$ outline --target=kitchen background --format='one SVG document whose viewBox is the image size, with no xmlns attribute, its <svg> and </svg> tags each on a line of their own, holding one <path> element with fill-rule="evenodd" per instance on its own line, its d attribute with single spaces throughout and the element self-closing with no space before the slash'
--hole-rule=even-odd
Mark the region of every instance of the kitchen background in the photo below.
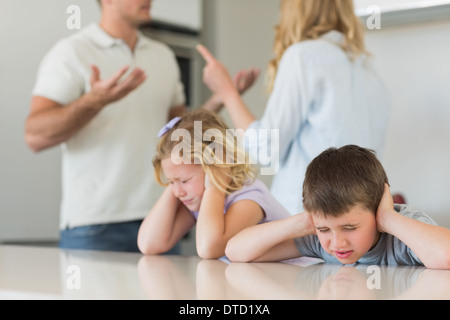
<svg viewBox="0 0 450 320">
<path fill-rule="evenodd" d="M 374 55 L 375 63 L 392 95 L 393 106 L 391 119 L 388 129 L 386 152 L 380 156 L 389 177 L 393 191 L 404 193 L 407 203 L 428 213 L 444 226 L 450 227 L 450 60 L 450 1 L 372 0 L 355 0 L 364 23 L 369 21 L 373 30 L 367 30 L 367 47 Z M 76 25 L 76 11 L 67 10 L 74 2 L 67 0 L 24 0 L 20 1 L 0 0 L 0 37 L 2 44 L 0 52 L 0 242 L 56 242 L 58 237 L 60 190 L 60 151 L 58 147 L 34 155 L 24 143 L 24 123 L 29 110 L 31 92 L 39 62 L 48 49 L 60 38 L 77 32 L 79 28 L 99 19 L 99 10 L 96 0 L 78 0 L 76 5 L 79 9 L 80 25 Z M 264 70 L 271 56 L 274 27 L 278 20 L 279 0 L 154 0 L 153 15 L 159 29 L 151 31 L 153 36 L 170 44 L 189 73 L 186 79 L 189 84 L 190 105 L 197 106 L 210 94 L 201 81 L 202 61 L 193 49 L 196 43 L 204 43 L 233 72 L 253 65 Z M 262 116 L 267 97 L 262 76 L 244 98 L 257 117 Z M 366 10 L 374 3 L 381 11 L 380 29 L 373 29 L 376 12 Z M 270 178 L 265 180 L 270 185 Z"/>
</svg>

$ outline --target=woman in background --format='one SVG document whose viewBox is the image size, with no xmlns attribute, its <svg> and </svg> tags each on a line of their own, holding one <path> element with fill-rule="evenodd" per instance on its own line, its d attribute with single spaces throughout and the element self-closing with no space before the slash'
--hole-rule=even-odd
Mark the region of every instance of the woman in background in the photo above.
<svg viewBox="0 0 450 320">
<path fill-rule="evenodd" d="M 248 151 L 253 158 L 259 160 L 262 155 L 257 153 L 268 149 L 273 153 L 278 151 L 277 163 L 269 165 L 275 168 L 271 191 L 274 195 L 293 215 L 302 211 L 301 190 L 306 168 L 311 160 L 327 148 L 353 144 L 372 149 L 380 154 L 384 148 L 385 136 L 389 113 L 388 95 L 382 81 L 374 70 L 365 47 L 362 23 L 355 14 L 352 0 L 281 0 L 281 19 L 276 29 L 276 35 L 274 43 L 274 58 L 269 64 L 267 73 L 270 96 L 263 116 L 259 121 L 255 118 L 241 98 L 232 81 L 226 68 L 202 45 L 197 48 L 207 62 L 204 72 L 204 81 L 212 91 L 221 97 L 235 126 L 245 130 L 247 135 L 265 130 L 279 129 L 279 139 L 271 140 L 272 135 L 257 134 L 258 143 L 250 146 Z"/>
</svg>

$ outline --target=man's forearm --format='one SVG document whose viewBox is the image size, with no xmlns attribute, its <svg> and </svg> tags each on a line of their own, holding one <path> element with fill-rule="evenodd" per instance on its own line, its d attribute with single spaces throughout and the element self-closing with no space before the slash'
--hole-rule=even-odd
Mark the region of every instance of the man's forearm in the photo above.
<svg viewBox="0 0 450 320">
<path fill-rule="evenodd" d="M 77 100 L 65 106 L 55 103 L 48 107 L 30 114 L 26 122 L 25 134 L 27 143 L 33 151 L 40 151 L 54 146 L 66 141 L 74 135 L 94 118 L 103 107 L 103 105 L 94 100 L 88 93 Z M 37 104 L 50 101 L 40 97 L 33 97 L 33 103 Z"/>
</svg>

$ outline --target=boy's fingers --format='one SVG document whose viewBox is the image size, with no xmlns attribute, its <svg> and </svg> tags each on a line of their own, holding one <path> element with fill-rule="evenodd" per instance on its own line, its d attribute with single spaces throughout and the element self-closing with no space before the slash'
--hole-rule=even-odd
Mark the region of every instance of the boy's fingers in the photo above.
<svg viewBox="0 0 450 320">
<path fill-rule="evenodd" d="M 215 61 L 216 60 L 215 58 L 209 51 L 205 46 L 199 44 L 198 46 L 197 44 L 197 51 L 200 53 L 207 63 L 210 63 Z"/>
<path fill-rule="evenodd" d="M 390 185 L 387 183 L 385 183 L 385 192 L 389 193 L 388 192 L 390 193 Z"/>
</svg>

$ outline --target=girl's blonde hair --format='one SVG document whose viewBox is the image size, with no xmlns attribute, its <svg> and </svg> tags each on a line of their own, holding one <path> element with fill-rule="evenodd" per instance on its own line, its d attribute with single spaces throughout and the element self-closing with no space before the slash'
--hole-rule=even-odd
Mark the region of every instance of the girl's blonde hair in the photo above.
<svg viewBox="0 0 450 320">
<path fill-rule="evenodd" d="M 340 31 L 345 36 L 345 43 L 342 48 L 349 56 L 351 60 L 362 54 L 368 54 L 365 47 L 364 40 L 364 31 L 362 23 L 354 12 L 353 0 L 282 0 L 280 9 L 281 17 L 279 24 L 275 27 L 276 33 L 274 44 L 274 59 L 270 61 L 267 72 L 268 88 L 269 92 L 272 92 L 274 83 L 280 61 L 287 48 L 296 43 L 307 40 L 313 40 L 332 30 Z"/>
<path fill-rule="evenodd" d="M 175 156 L 178 163 L 183 159 L 183 163 L 200 164 L 212 183 L 220 190 L 228 194 L 234 191 L 241 189 L 243 186 L 256 178 L 256 168 L 249 164 L 249 160 L 248 155 L 239 143 L 237 137 L 230 130 L 221 117 L 214 113 L 201 108 L 198 108 L 183 115 L 179 121 L 162 136 L 157 146 L 156 153 L 153 162 L 156 178 L 160 184 L 166 186 L 168 183 L 163 181 L 163 173 L 161 162 L 163 160 Z"/>
</svg>

